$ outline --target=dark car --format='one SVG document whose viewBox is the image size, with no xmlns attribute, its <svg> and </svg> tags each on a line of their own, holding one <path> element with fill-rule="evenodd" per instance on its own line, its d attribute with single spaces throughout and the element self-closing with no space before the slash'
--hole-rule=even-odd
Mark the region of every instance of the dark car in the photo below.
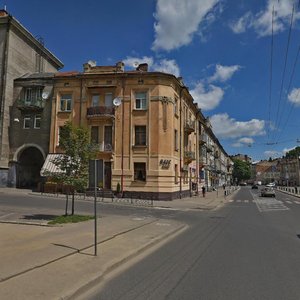
<svg viewBox="0 0 300 300">
<path fill-rule="evenodd" d="M 258 189 L 258 185 L 254 184 L 252 185 L 252 189 Z"/>
<path fill-rule="evenodd" d="M 265 187 L 267 188 L 263 188 L 261 191 L 261 196 L 264 197 L 275 197 L 275 192 L 273 188 Z"/>
</svg>

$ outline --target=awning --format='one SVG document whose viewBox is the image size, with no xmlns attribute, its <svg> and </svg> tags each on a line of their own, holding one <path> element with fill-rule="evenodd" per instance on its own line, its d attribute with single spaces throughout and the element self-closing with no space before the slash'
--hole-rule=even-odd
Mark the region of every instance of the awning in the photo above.
<svg viewBox="0 0 300 300">
<path fill-rule="evenodd" d="M 48 154 L 44 163 L 41 169 L 40 174 L 42 176 L 49 176 L 49 172 L 51 174 L 57 174 L 62 173 L 64 172 L 53 163 L 53 162 L 55 159 L 64 157 L 64 154 Z"/>
</svg>

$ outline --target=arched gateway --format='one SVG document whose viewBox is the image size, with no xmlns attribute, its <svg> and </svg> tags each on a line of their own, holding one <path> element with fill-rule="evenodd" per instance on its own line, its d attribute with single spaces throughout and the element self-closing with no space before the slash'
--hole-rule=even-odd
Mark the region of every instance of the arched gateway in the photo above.
<svg viewBox="0 0 300 300">
<path fill-rule="evenodd" d="M 16 177 L 16 188 L 35 188 L 41 180 L 40 171 L 43 165 L 45 159 L 45 155 L 43 151 L 40 147 L 31 145 L 31 146 L 24 147 L 20 148 L 17 154 Z"/>
</svg>

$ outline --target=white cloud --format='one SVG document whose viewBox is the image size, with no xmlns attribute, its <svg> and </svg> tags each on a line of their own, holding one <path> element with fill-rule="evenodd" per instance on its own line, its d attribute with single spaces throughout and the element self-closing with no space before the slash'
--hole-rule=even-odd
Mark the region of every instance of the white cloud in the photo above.
<svg viewBox="0 0 300 300">
<path fill-rule="evenodd" d="M 270 158 L 268 157 L 274 158 L 278 158 L 276 157 L 282 156 L 282 152 L 276 151 L 265 151 L 264 153 L 265 157 Z"/>
<path fill-rule="evenodd" d="M 294 106 L 300 106 L 300 88 L 296 89 L 295 87 L 290 93 L 288 96 L 288 100 L 292 103 L 296 105 Z"/>
<path fill-rule="evenodd" d="M 233 32 L 237 34 L 245 32 L 247 28 L 252 22 L 252 19 L 253 17 L 251 12 L 248 12 L 238 20 L 235 22 L 231 22 L 229 25 Z"/>
<path fill-rule="evenodd" d="M 242 147 L 246 146 L 251 147 L 254 142 L 254 139 L 253 138 L 243 137 L 245 138 L 240 138 L 238 141 L 231 145 L 234 147 Z"/>
<path fill-rule="evenodd" d="M 220 138 L 235 138 L 243 136 L 256 136 L 265 135 L 265 131 L 264 129 L 265 125 L 265 121 L 256 119 L 253 119 L 249 121 L 241 122 L 229 117 L 225 112 L 224 114 L 219 114 L 213 115 L 210 119 L 214 131 L 216 135 Z"/>
<path fill-rule="evenodd" d="M 216 67 L 215 74 L 209 78 L 208 77 L 208 82 L 213 82 L 217 81 L 224 82 L 230 79 L 234 74 L 236 72 L 242 67 L 238 65 L 228 66 L 223 66 L 219 64 L 217 64 Z"/>
<path fill-rule="evenodd" d="M 198 83 L 194 89 L 190 91 L 190 95 L 191 94 L 195 101 L 202 110 L 209 110 L 213 109 L 218 106 L 222 99 L 224 95 L 224 90 L 219 87 L 213 85 L 209 85 L 208 89 L 205 89 L 204 85 L 202 83 Z"/>
<path fill-rule="evenodd" d="M 163 59 L 154 64 L 153 69 L 154 67 L 154 70 L 158 71 L 175 75 L 177 77 L 180 75 L 180 71 L 178 66 L 175 60 L 171 60 Z"/>
<path fill-rule="evenodd" d="M 126 66 L 130 68 L 136 68 L 136 66 L 142 63 L 147 63 L 150 68 L 153 64 L 153 59 L 152 57 L 144 56 L 140 58 L 138 57 L 128 57 L 125 59 L 123 61 L 125 65 Z"/>
<path fill-rule="evenodd" d="M 155 50 L 172 50 L 188 44 L 192 41 L 194 35 L 197 31 L 200 24 L 213 9 L 220 0 L 157 0 L 156 12 L 154 15 L 156 22 L 154 25 L 155 34 L 155 38 L 152 49 Z M 210 22 L 213 18 L 210 14 L 209 18 Z"/>
<path fill-rule="evenodd" d="M 128 67 L 132 69 L 136 68 L 139 64 L 143 63 L 147 63 L 149 67 L 149 70 L 153 71 L 157 71 L 171 74 L 175 75 L 177 78 L 180 74 L 180 70 L 175 60 L 162 59 L 157 61 L 155 61 L 153 57 L 152 57 L 145 56 L 140 58 L 138 57 L 128 57 L 125 59 L 123 61 L 126 67 Z"/>
<path fill-rule="evenodd" d="M 294 0 L 286 0 L 282 1 L 274 0 L 268 0 L 267 4 L 264 10 L 261 11 L 254 15 L 250 12 L 248 12 L 237 21 L 230 24 L 230 28 L 236 33 L 240 33 L 244 32 L 248 29 L 253 28 L 260 37 L 267 36 L 272 34 L 272 19 L 273 5 L 275 10 L 273 25 L 273 33 L 277 33 L 282 31 L 286 29 L 290 24 L 292 9 L 295 2 Z M 300 13 L 294 12 L 294 21 L 300 18 Z"/>
</svg>

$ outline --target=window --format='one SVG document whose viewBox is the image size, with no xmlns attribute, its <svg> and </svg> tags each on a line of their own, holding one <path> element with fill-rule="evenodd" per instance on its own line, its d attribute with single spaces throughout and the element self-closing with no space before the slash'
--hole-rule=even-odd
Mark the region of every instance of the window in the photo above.
<svg viewBox="0 0 300 300">
<path fill-rule="evenodd" d="M 178 184 L 178 166 L 179 165 L 175 164 L 175 170 L 174 168 L 175 174 L 175 184 Z"/>
<path fill-rule="evenodd" d="M 30 127 L 31 120 L 30 116 L 25 116 L 24 119 L 23 128 L 25 129 L 29 129 Z"/>
<path fill-rule="evenodd" d="M 175 128 L 174 133 L 174 147 L 175 151 L 178 151 L 178 132 Z"/>
<path fill-rule="evenodd" d="M 146 163 L 134 163 L 134 180 L 139 181 L 146 181 Z"/>
<path fill-rule="evenodd" d="M 63 94 L 65 95 L 61 95 L 60 106 L 60 111 L 71 111 L 72 95 L 70 94 Z"/>
<path fill-rule="evenodd" d="M 98 94 L 94 94 L 96 95 L 92 95 L 92 107 L 98 107 L 100 102 L 100 95 Z"/>
<path fill-rule="evenodd" d="M 41 116 L 39 115 L 35 115 L 34 124 L 34 128 L 39 129 L 41 126 Z"/>
<path fill-rule="evenodd" d="M 146 146 L 146 126 L 135 126 L 135 145 L 138 146 Z"/>
<path fill-rule="evenodd" d="M 139 92 L 135 93 L 135 109 L 144 110 L 148 109 L 147 108 L 147 96 L 146 92 Z"/>
<path fill-rule="evenodd" d="M 174 103 L 174 114 L 177 115 L 178 115 L 178 98 L 175 98 Z"/>
<path fill-rule="evenodd" d="M 25 93 L 25 104 L 30 105 L 42 99 L 42 95 L 43 89 L 42 87 L 38 87 L 36 88 L 26 88 Z"/>
<path fill-rule="evenodd" d="M 105 93 L 105 106 L 108 107 L 112 107 L 113 105 L 113 97 L 112 93 Z"/>
<path fill-rule="evenodd" d="M 99 142 L 98 134 L 99 130 L 99 127 L 97 126 L 92 126 L 91 129 L 91 142 L 95 144 L 98 144 Z"/>
</svg>

